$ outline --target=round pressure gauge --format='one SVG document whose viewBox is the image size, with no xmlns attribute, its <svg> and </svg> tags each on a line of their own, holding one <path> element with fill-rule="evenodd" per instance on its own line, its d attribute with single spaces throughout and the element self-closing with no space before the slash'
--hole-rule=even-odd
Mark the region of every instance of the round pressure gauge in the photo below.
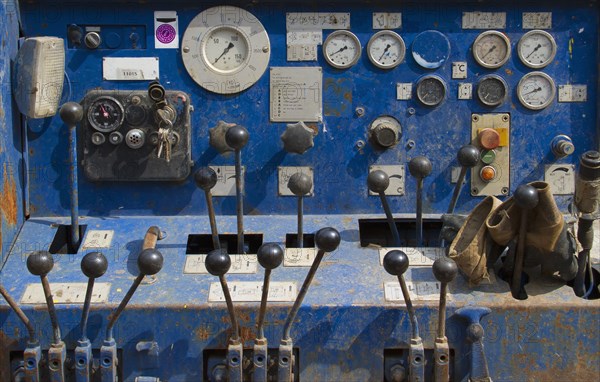
<svg viewBox="0 0 600 382">
<path fill-rule="evenodd" d="M 389 30 L 383 30 L 374 34 L 369 41 L 367 47 L 367 54 L 370 61 L 379 68 L 384 69 L 391 69 L 399 65 L 404 59 L 406 51 L 406 47 L 404 41 L 401 36 L 394 32 Z"/>
<path fill-rule="evenodd" d="M 345 30 L 337 30 L 330 34 L 323 43 L 323 52 L 325 60 L 332 66 L 339 69 L 345 69 L 350 67 L 357 63 L 360 57 L 361 51 L 361 45 L 359 40 L 352 32 Z"/>
<path fill-rule="evenodd" d="M 437 106 L 444 100 L 446 92 L 446 86 L 443 80 L 440 77 L 433 75 L 423 77 L 419 80 L 416 86 L 416 93 L 418 100 L 426 106 Z"/>
<path fill-rule="evenodd" d="M 448 58 L 450 54 L 450 43 L 447 37 L 439 31 L 431 30 L 423 31 L 415 37 L 412 43 L 411 51 L 413 58 L 417 64 L 426 69 L 436 69 L 442 66 Z"/>
<path fill-rule="evenodd" d="M 477 95 L 480 102 L 487 106 L 497 106 L 504 102 L 508 93 L 507 89 L 508 87 L 505 81 L 500 76 L 494 75 L 489 75 L 482 78 L 477 85 Z"/>
<path fill-rule="evenodd" d="M 258 81 L 265 71 L 268 65 L 270 57 L 270 42 L 266 31 L 260 21 L 251 14 L 243 9 L 231 6 L 218 6 L 206 10 L 197 15 L 190 23 L 185 32 L 182 41 L 182 56 L 184 65 L 188 73 L 197 84 L 209 91 L 220 94 L 232 94 L 240 92 L 248 88 Z"/>
<path fill-rule="evenodd" d="M 556 91 L 556 87 L 554 82 L 550 76 L 542 72 L 532 72 L 525 75 L 518 83 L 517 92 L 518 98 L 522 105 L 531 110 L 537 110 L 544 109 L 552 103 L 554 99 Z"/>
<path fill-rule="evenodd" d="M 553 60 L 556 54 L 557 48 L 556 42 L 550 33 L 542 30 L 531 30 L 523 35 L 518 44 L 517 50 L 520 60 L 528 67 L 536 69 L 545 67 Z"/>
<path fill-rule="evenodd" d="M 485 31 L 478 36 L 474 42 L 472 49 L 475 60 L 483 67 L 492 69 L 501 67 L 503 65 L 507 62 L 510 56 L 510 41 L 506 35 L 497 31 Z"/>
<path fill-rule="evenodd" d="M 122 125 L 124 118 L 124 110 L 122 104 L 113 97 L 103 96 L 94 100 L 88 108 L 87 115 L 88 120 L 92 127 L 100 132 L 104 133 L 111 132 L 117 129 Z"/>
</svg>

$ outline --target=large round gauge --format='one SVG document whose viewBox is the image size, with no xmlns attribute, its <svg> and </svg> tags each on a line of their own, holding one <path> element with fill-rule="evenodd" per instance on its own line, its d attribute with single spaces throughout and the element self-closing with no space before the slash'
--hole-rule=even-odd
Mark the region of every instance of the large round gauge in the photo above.
<svg viewBox="0 0 600 382">
<path fill-rule="evenodd" d="M 517 49 L 518 55 L 521 61 L 528 67 L 536 69 L 545 67 L 553 60 L 556 54 L 557 48 L 556 42 L 550 33 L 542 30 L 531 30 L 523 35 L 518 44 Z"/>
<path fill-rule="evenodd" d="M 483 67 L 492 69 L 501 67 L 503 65 L 508 61 L 511 52 L 510 41 L 506 35 L 497 31 L 485 31 L 478 36 L 474 42 L 472 49 L 475 60 Z"/>
<path fill-rule="evenodd" d="M 122 104 L 114 98 L 106 96 L 102 96 L 94 100 L 88 108 L 87 115 L 88 120 L 92 127 L 100 132 L 104 133 L 111 132 L 117 129 L 122 125 L 124 118 L 124 110 Z"/>
<path fill-rule="evenodd" d="M 367 47 L 367 54 L 370 61 L 379 68 L 384 69 L 391 69 L 399 65 L 404 59 L 406 51 L 406 47 L 404 41 L 401 36 L 394 32 L 389 30 L 383 30 L 374 34 L 369 41 Z"/>
<path fill-rule="evenodd" d="M 326 39 L 323 44 L 323 51 L 324 57 L 328 64 L 339 69 L 345 69 L 350 67 L 357 63 L 360 57 L 361 51 L 361 44 L 357 37 L 352 32 L 345 30 L 338 30 L 331 33 Z"/>
<path fill-rule="evenodd" d="M 518 83 L 517 92 L 518 98 L 522 105 L 531 110 L 537 110 L 544 109 L 552 103 L 554 99 L 556 91 L 556 87 L 554 82 L 550 76 L 542 72 L 532 72 L 525 75 Z"/>
<path fill-rule="evenodd" d="M 497 106 L 504 102 L 508 93 L 507 89 L 508 87 L 505 81 L 500 76 L 494 75 L 489 75 L 482 78 L 477 85 L 477 95 L 480 102 L 487 106 Z"/>
<path fill-rule="evenodd" d="M 417 64 L 426 69 L 435 69 L 441 67 L 448 58 L 450 54 L 450 43 L 447 37 L 439 31 L 431 30 L 427 30 L 417 35 L 412 43 L 411 51 L 414 59 Z"/>
<path fill-rule="evenodd" d="M 416 88 L 416 94 L 419 101 L 426 106 L 432 107 L 437 106 L 442 103 L 445 97 L 446 93 L 446 86 L 444 81 L 440 77 L 433 75 L 422 77 L 418 82 Z"/>
<path fill-rule="evenodd" d="M 218 6 L 206 10 L 197 15 L 190 23 L 184 34 L 182 41 L 182 56 L 184 65 L 189 74 L 196 83 L 207 90 L 220 94 L 232 94 L 240 92 L 248 88 L 258 81 L 265 71 L 268 65 L 270 57 L 270 42 L 266 31 L 260 21 L 251 14 L 243 9 L 231 6 Z"/>
</svg>

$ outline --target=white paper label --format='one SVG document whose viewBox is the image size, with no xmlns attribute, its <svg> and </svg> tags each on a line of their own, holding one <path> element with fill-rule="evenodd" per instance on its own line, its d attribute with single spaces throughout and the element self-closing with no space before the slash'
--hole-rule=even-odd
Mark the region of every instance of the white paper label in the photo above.
<svg viewBox="0 0 600 382">
<path fill-rule="evenodd" d="M 439 282 L 426 281 L 422 282 L 418 282 L 406 281 L 407 288 L 411 299 L 411 301 L 435 301 L 439 300 L 440 287 L 441 287 Z M 384 288 L 385 301 L 404 303 L 404 298 L 398 281 L 392 281 L 384 283 Z M 447 299 L 451 300 L 450 293 L 447 294 Z"/>
<path fill-rule="evenodd" d="M 472 99 L 472 84 L 470 83 L 459 83 L 458 90 L 458 99 L 461 100 L 468 100 Z"/>
<path fill-rule="evenodd" d="M 286 248 L 284 258 L 284 267 L 310 267 L 312 264 L 317 253 L 317 248 Z"/>
<path fill-rule="evenodd" d="M 327 29 L 350 29 L 350 13 L 343 13 L 325 12 L 321 13 L 315 12 L 292 12 L 290 13 L 286 13 L 286 25 L 287 31 L 304 30 L 313 30 L 311 31 Z"/>
<path fill-rule="evenodd" d="M 455 79 L 466 79 L 467 77 L 467 62 L 453 62 L 452 65 L 452 78 Z"/>
<path fill-rule="evenodd" d="M 306 45 L 287 45 L 287 60 L 291 62 L 316 61 L 317 61 L 317 45 Z"/>
<path fill-rule="evenodd" d="M 110 230 L 91 230 L 87 232 L 84 242 L 83 241 L 82 250 L 95 249 L 106 248 L 110 248 L 114 235 L 114 231 Z"/>
<path fill-rule="evenodd" d="M 524 12 L 522 15 L 522 25 L 523 29 L 552 29 L 552 12 Z"/>
<path fill-rule="evenodd" d="M 418 266 L 432 266 L 434 261 L 437 259 L 445 256 L 444 249 L 439 247 L 401 247 L 397 248 L 391 247 L 379 248 L 380 264 L 383 265 L 383 259 L 386 254 L 390 251 L 395 250 L 401 250 L 407 255 L 409 259 L 409 263 L 411 267 Z"/>
<path fill-rule="evenodd" d="M 462 19 L 462 29 L 504 29 L 506 26 L 506 12 L 463 12 Z"/>
<path fill-rule="evenodd" d="M 387 29 L 394 29 L 401 28 L 402 24 L 402 17 L 401 13 L 374 12 L 372 20 L 373 28 L 374 30 Z"/>
<path fill-rule="evenodd" d="M 217 182 L 211 191 L 213 196 L 236 196 L 235 170 L 235 166 L 218 166 L 210 165 L 209 167 L 213 169 L 217 175 Z M 242 166 L 242 191 L 244 188 L 244 184 L 245 166 Z"/>
<path fill-rule="evenodd" d="M 412 83 L 397 83 L 397 100 L 410 100 L 412 97 Z"/>
<path fill-rule="evenodd" d="M 587 85 L 559 85 L 558 96 L 558 102 L 587 102 Z"/>
<path fill-rule="evenodd" d="M 87 287 L 87 283 L 51 283 L 50 286 L 55 304 L 82 304 L 84 301 Z M 21 300 L 21 304 L 45 304 L 46 301 L 44 292 L 41 283 L 29 284 L 26 289 Z M 103 283 L 95 282 L 92 296 L 91 303 L 107 303 L 111 285 L 110 283 Z"/>
<path fill-rule="evenodd" d="M 233 302 L 260 302 L 262 293 L 263 282 L 229 282 L 228 286 Z M 273 302 L 289 302 L 294 301 L 297 295 L 297 287 L 295 283 L 291 282 L 270 282 L 269 288 L 268 301 Z M 225 302 L 220 282 L 215 282 L 210 285 L 208 302 Z"/>
<path fill-rule="evenodd" d="M 575 190 L 575 172 L 574 165 L 562 164 L 545 165 L 545 180 L 550 186 L 553 195 L 567 195 L 574 194 Z"/>
<path fill-rule="evenodd" d="M 309 193 L 304 196 L 314 196 L 314 177 L 313 168 L 306 166 L 278 166 L 278 192 L 279 196 L 297 196 L 288 188 L 288 183 L 291 176 L 297 173 L 302 173 L 306 175 L 310 178 L 313 185 Z"/>
<path fill-rule="evenodd" d="M 154 33 L 155 49 L 165 49 L 163 48 L 175 49 L 179 48 L 179 43 L 178 20 L 177 12 L 173 11 L 154 11 Z"/>
<path fill-rule="evenodd" d="M 296 122 L 300 121 L 309 122 L 322 122 L 322 68 L 318 67 L 272 67 L 270 71 L 270 119 L 274 122 Z"/>
<path fill-rule="evenodd" d="M 369 167 L 369 172 L 380 170 L 386 172 L 389 178 L 389 185 L 385 192 L 385 195 L 392 196 L 397 196 L 404 195 L 405 175 L 405 170 L 404 165 L 373 165 Z M 375 196 L 380 195 L 369 190 L 369 196 Z"/>
<path fill-rule="evenodd" d="M 253 274 L 257 272 L 257 259 L 256 255 L 243 254 L 245 255 L 236 254 L 238 255 L 230 255 L 231 263 L 231 267 L 228 273 L 235 274 Z M 205 266 L 206 255 L 187 255 L 184 270 L 184 274 L 209 274 Z"/>
<path fill-rule="evenodd" d="M 159 59 L 156 57 L 103 57 L 103 79 L 106 80 L 120 81 L 143 80 L 159 80 Z"/>
<path fill-rule="evenodd" d="M 316 31 L 295 31 L 287 32 L 286 37 L 286 41 L 287 45 L 321 45 L 323 40 L 322 37 L 322 30 Z"/>
</svg>

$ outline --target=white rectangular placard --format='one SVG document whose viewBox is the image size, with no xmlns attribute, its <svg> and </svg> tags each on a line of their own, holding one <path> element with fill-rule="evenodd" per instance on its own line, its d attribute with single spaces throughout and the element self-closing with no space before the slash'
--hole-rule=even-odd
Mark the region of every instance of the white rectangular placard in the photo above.
<svg viewBox="0 0 600 382">
<path fill-rule="evenodd" d="M 411 267 L 416 266 L 432 266 L 434 261 L 437 259 L 445 256 L 444 248 L 436 247 L 404 247 L 396 248 L 387 247 L 379 249 L 380 260 L 380 264 L 383 264 L 383 258 L 389 251 L 394 250 L 400 250 L 404 252 L 408 256 Z"/>
<path fill-rule="evenodd" d="M 462 19 L 462 29 L 502 29 L 506 28 L 506 12 L 463 12 Z"/>
<path fill-rule="evenodd" d="M 231 267 L 228 273 L 235 274 L 253 274 L 257 272 L 257 259 L 256 255 L 243 254 L 245 255 L 236 254 L 238 255 L 230 255 L 231 263 Z M 207 255 L 203 254 L 198 255 L 187 255 L 184 270 L 184 274 L 209 274 L 205 266 L 205 260 Z"/>
<path fill-rule="evenodd" d="M 272 122 L 296 122 L 300 121 L 309 122 L 318 122 L 322 121 L 322 67 L 272 67 L 270 71 L 270 118 Z"/>
<path fill-rule="evenodd" d="M 103 57 L 103 80 L 122 81 L 127 81 L 138 80 L 142 81 L 147 80 L 159 80 L 159 61 L 158 57 Z"/>
<path fill-rule="evenodd" d="M 311 30 L 313 31 L 327 29 L 350 29 L 350 13 L 337 12 L 291 12 L 286 14 L 286 27 L 287 31 L 302 30 Z"/>
<path fill-rule="evenodd" d="M 421 282 L 406 281 L 407 288 L 412 301 L 436 301 L 439 299 L 440 287 L 440 283 L 427 281 Z M 392 302 L 404 302 L 404 300 L 400 286 L 398 281 L 385 282 L 384 289 L 385 300 Z M 449 292 L 447 295 L 447 299 L 451 299 Z"/>
<path fill-rule="evenodd" d="M 55 304 L 82 304 L 84 301 L 87 287 L 87 283 L 51 283 L 50 286 Z M 45 295 L 41 284 L 37 283 L 35 284 L 29 284 L 26 289 L 21 300 L 21 304 L 46 304 Z M 95 282 L 91 302 L 92 303 L 107 303 L 111 285 L 110 283 L 101 283 Z"/>
<path fill-rule="evenodd" d="M 263 282 L 234 282 L 228 282 L 228 286 L 233 302 L 261 302 Z M 297 287 L 295 283 L 291 282 L 271 282 L 269 288 L 268 302 L 290 302 L 295 300 L 297 293 Z M 220 282 L 213 282 L 210 286 L 208 302 L 223 302 L 225 301 Z"/>
</svg>

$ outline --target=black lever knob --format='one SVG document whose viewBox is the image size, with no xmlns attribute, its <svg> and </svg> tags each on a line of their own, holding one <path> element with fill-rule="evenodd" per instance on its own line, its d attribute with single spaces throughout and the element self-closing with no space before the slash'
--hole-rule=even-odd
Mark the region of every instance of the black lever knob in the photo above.
<svg viewBox="0 0 600 382">
<path fill-rule="evenodd" d="M 43 277 L 47 275 L 52 269 L 54 264 L 53 256 L 49 252 L 45 251 L 37 251 L 30 254 L 27 259 L 27 267 L 30 273 L 34 275 Z"/>
<path fill-rule="evenodd" d="M 81 121 L 83 117 L 83 110 L 82 106 L 78 103 L 74 102 L 68 102 L 63 104 L 61 108 L 59 113 L 62 120 L 68 127 L 72 127 Z"/>
<path fill-rule="evenodd" d="M 393 239 L 393 246 L 400 246 L 400 236 L 397 228 L 386 197 L 385 192 L 389 186 L 390 181 L 387 173 L 381 170 L 374 170 L 369 173 L 367 179 L 367 183 L 369 190 L 379 194 L 380 198 L 386 217 Z"/>
<path fill-rule="evenodd" d="M 445 334 L 446 308 L 447 283 L 451 282 L 455 277 L 458 272 L 458 268 L 455 262 L 448 257 L 444 256 L 433 262 L 432 270 L 435 277 L 441 283 L 440 290 L 440 296 L 438 314 L 438 326 L 437 337 L 434 346 L 434 357 L 435 361 L 434 370 L 434 381 L 446 382 L 449 381 L 450 352 Z"/>
<path fill-rule="evenodd" d="M 385 270 L 390 274 L 396 276 L 402 276 L 406 272 L 409 267 L 409 259 L 405 252 L 398 250 L 392 250 L 387 253 L 384 257 L 383 264 Z"/>
<path fill-rule="evenodd" d="M 257 340 L 263 340 L 264 338 L 263 324 L 266 311 L 268 296 L 270 281 L 270 274 L 272 270 L 276 268 L 282 263 L 284 256 L 284 252 L 278 244 L 272 243 L 265 243 L 257 250 L 257 258 L 259 263 L 265 270 L 260 308 L 257 323 L 257 327 L 258 335 Z"/>
<path fill-rule="evenodd" d="M 434 275 L 436 279 L 442 283 L 448 283 L 452 281 L 456 276 L 458 272 L 458 268 L 454 260 L 444 256 L 438 259 L 433 263 L 432 270 Z"/>
<path fill-rule="evenodd" d="M 222 250 L 214 250 L 209 252 L 205 260 L 205 264 L 207 271 L 211 274 L 215 276 L 222 276 L 226 274 L 229 270 L 231 266 L 231 259 L 229 255 L 226 251 Z"/>
<path fill-rule="evenodd" d="M 105 274 L 108 267 L 108 262 L 106 258 L 102 253 L 98 252 L 92 252 L 87 254 L 82 258 L 81 265 L 81 269 L 85 276 L 92 279 L 98 278 Z"/>
<path fill-rule="evenodd" d="M 205 167 L 198 170 L 194 175 L 195 182 L 198 187 L 204 190 L 205 194 L 210 225 L 211 227 L 211 233 L 213 244 L 213 249 L 219 249 L 220 245 L 216 223 L 216 219 L 212 199 L 211 189 L 216 185 L 218 179 L 215 171 L 210 167 Z"/>
<path fill-rule="evenodd" d="M 235 150 L 235 170 L 236 190 L 237 232 L 237 254 L 245 254 L 244 245 L 243 207 L 242 165 L 241 160 L 241 149 L 247 144 L 249 137 L 248 131 L 243 127 L 239 125 L 234 125 L 229 128 L 225 134 L 225 140 L 227 145 Z"/>
<path fill-rule="evenodd" d="M 461 166 L 461 170 L 455 187 L 451 201 L 448 208 L 447 213 L 449 214 L 453 213 L 461 190 L 465 179 L 467 170 L 475 166 L 479 162 L 480 158 L 480 153 L 476 146 L 470 145 L 465 145 L 458 151 L 457 155 L 457 159 Z"/>
<path fill-rule="evenodd" d="M 302 249 L 304 245 L 303 222 L 303 197 L 311 191 L 313 184 L 311 179 L 308 175 L 301 173 L 294 173 L 290 178 L 288 182 L 288 187 L 292 192 L 292 193 L 298 197 L 297 210 L 297 247 Z"/>
<path fill-rule="evenodd" d="M 417 179 L 416 208 L 417 247 L 423 246 L 423 240 L 422 207 L 422 199 L 423 179 L 431 173 L 432 169 L 432 165 L 428 158 L 421 156 L 417 156 L 409 161 L 409 171 L 411 175 Z"/>
<path fill-rule="evenodd" d="M 517 205 L 523 209 L 529 210 L 534 208 L 538 204 L 539 200 L 538 192 L 536 188 L 532 186 L 528 185 L 520 185 L 516 190 L 514 194 L 514 198 Z"/>
<path fill-rule="evenodd" d="M 164 259 L 161 253 L 157 250 L 153 248 L 149 248 L 142 251 L 139 256 L 137 261 L 139 270 L 141 274 L 146 275 L 154 275 L 158 273 L 163 267 Z"/>
<path fill-rule="evenodd" d="M 517 245 L 517 250 L 514 263 L 513 274 L 511 285 L 511 293 L 515 299 L 519 299 L 522 300 L 527 298 L 526 292 L 521 285 L 523 266 L 525 247 L 525 238 L 527 230 L 527 217 L 529 211 L 537 206 L 539 199 L 538 192 L 536 188 L 530 185 L 520 185 L 515 191 L 513 196 L 516 204 L 521 208 L 521 220 L 519 229 L 519 233 Z"/>
<path fill-rule="evenodd" d="M 238 125 L 234 125 L 228 129 L 225 135 L 225 138 L 227 145 L 235 150 L 241 150 L 247 143 L 249 139 L 249 134 L 246 128 L 242 126 Z"/>
<path fill-rule="evenodd" d="M 321 229 L 316 233 L 315 238 L 315 242 L 318 249 L 323 252 L 332 252 L 336 250 L 340 243 L 341 239 L 339 232 L 335 229 L 331 227 L 326 227 Z"/>
</svg>

